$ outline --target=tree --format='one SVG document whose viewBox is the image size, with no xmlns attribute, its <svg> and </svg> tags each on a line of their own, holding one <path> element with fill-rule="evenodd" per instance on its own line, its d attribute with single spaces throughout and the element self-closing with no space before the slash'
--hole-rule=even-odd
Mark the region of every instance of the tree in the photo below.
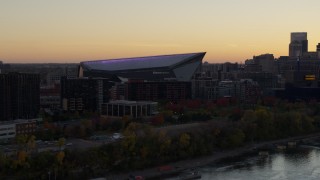
<svg viewBox="0 0 320 180">
<path fill-rule="evenodd" d="M 159 114 L 155 116 L 152 118 L 152 124 L 155 125 L 160 125 L 164 123 L 164 118 L 162 114 Z"/>
<path fill-rule="evenodd" d="M 36 145 L 36 140 L 35 142 L 36 138 L 34 135 L 31 135 L 28 137 L 27 144 L 28 151 L 31 150 L 35 149 Z"/>
<path fill-rule="evenodd" d="M 243 115 L 243 111 L 239 108 L 234 108 L 232 111 L 230 117 L 229 115 L 229 119 L 231 119 L 233 121 L 237 121 L 241 119 Z"/>
<path fill-rule="evenodd" d="M 315 128 L 314 125 L 314 119 L 306 115 L 303 115 L 302 118 L 302 129 L 304 133 L 308 133 L 313 132 Z"/>
<path fill-rule="evenodd" d="M 242 130 L 238 129 L 234 129 L 227 137 L 228 146 L 231 147 L 239 147 L 244 142 L 245 136 L 245 135 Z"/>
<path fill-rule="evenodd" d="M 252 110 L 246 110 L 244 113 L 244 114 L 241 119 L 241 126 L 244 131 L 244 132 L 246 136 L 247 140 L 253 142 L 255 140 L 256 140 L 257 127 L 256 120 L 257 118 L 255 112 Z"/>
<path fill-rule="evenodd" d="M 182 133 L 179 138 L 179 153 L 180 157 L 186 157 L 188 154 L 188 150 L 187 152 L 189 145 L 190 147 L 190 140 L 191 138 L 189 134 L 187 133 Z"/>
<path fill-rule="evenodd" d="M 21 150 L 17 152 L 17 155 L 18 165 L 24 165 L 26 161 L 27 157 L 27 155 L 26 151 L 22 150 Z"/>
<path fill-rule="evenodd" d="M 127 125 L 132 119 L 132 117 L 127 115 L 126 115 L 122 117 L 122 121 L 124 125 Z"/>
<path fill-rule="evenodd" d="M 61 166 L 63 162 L 65 155 L 66 154 L 62 151 L 59 151 L 56 155 L 56 159 L 58 163 L 58 165 L 60 165 Z"/>
<path fill-rule="evenodd" d="M 27 149 L 26 143 L 27 145 L 28 137 L 25 135 L 17 135 L 16 138 L 16 143 L 18 144 L 19 148 L 20 149 L 24 149 L 22 148 Z"/>
<path fill-rule="evenodd" d="M 120 131 L 124 126 L 124 121 L 120 120 L 115 120 L 111 122 L 111 127 L 113 131 Z"/>
<path fill-rule="evenodd" d="M 190 135 L 187 133 L 182 133 L 180 136 L 179 141 L 179 145 L 181 148 L 185 148 L 189 146 L 190 142 Z"/>
<path fill-rule="evenodd" d="M 88 132 L 90 132 L 94 130 L 94 128 L 92 120 L 82 120 L 81 123 L 85 128 Z"/>
<path fill-rule="evenodd" d="M 160 145 L 158 148 L 159 148 L 159 155 L 161 156 L 167 154 L 168 151 L 170 147 L 171 143 L 171 138 L 168 136 L 167 136 L 166 132 L 162 131 L 161 130 L 158 134 L 158 141 Z"/>
<path fill-rule="evenodd" d="M 123 149 L 125 149 L 128 155 L 131 156 L 133 155 L 134 157 L 136 154 L 136 148 L 135 150 L 137 139 L 136 131 L 137 129 L 137 124 L 135 123 L 130 123 L 128 127 L 127 127 L 123 133 L 124 134 L 124 138 L 121 143 Z"/>
<path fill-rule="evenodd" d="M 257 125 L 257 138 L 260 140 L 265 140 L 275 138 L 275 133 L 274 129 L 273 118 L 271 113 L 265 109 L 262 108 L 255 111 L 256 120 L 255 121 Z"/>
<path fill-rule="evenodd" d="M 218 107 L 225 107 L 229 105 L 229 100 L 226 98 L 221 98 L 217 99 L 217 102 L 216 103 Z"/>
<path fill-rule="evenodd" d="M 61 151 L 63 146 L 65 145 L 66 139 L 64 138 L 59 138 L 57 144 L 59 148 L 60 152 Z"/>
</svg>

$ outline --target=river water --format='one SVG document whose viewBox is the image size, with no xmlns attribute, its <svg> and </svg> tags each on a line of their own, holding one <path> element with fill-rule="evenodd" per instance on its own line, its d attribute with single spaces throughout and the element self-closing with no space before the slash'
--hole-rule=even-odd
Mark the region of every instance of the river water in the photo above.
<svg viewBox="0 0 320 180">
<path fill-rule="evenodd" d="M 320 148 L 308 146 L 303 146 L 305 147 L 300 147 L 272 153 L 268 156 L 261 156 L 257 155 L 258 153 L 249 155 L 245 155 L 234 158 L 226 159 L 220 162 L 214 163 L 210 165 L 199 168 L 199 170 L 202 176 L 201 179 L 208 180 L 320 180 Z"/>
</svg>

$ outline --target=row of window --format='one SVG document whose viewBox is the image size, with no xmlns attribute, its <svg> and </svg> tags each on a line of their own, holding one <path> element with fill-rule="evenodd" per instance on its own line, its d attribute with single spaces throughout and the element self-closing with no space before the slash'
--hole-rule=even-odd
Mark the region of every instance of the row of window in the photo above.
<svg viewBox="0 0 320 180">
<path fill-rule="evenodd" d="M 13 130 L 15 128 L 13 127 L 10 127 L 6 128 L 0 128 L 0 131 Z"/>
<path fill-rule="evenodd" d="M 7 133 L 4 133 L 0 134 L 0 138 L 2 136 L 12 135 L 15 135 L 15 132 L 11 132 Z"/>
</svg>

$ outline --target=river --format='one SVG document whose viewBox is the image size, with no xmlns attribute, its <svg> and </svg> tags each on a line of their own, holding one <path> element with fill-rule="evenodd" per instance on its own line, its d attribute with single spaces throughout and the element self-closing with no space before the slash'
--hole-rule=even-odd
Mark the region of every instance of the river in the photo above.
<svg viewBox="0 0 320 180">
<path fill-rule="evenodd" d="M 294 148 L 279 152 L 274 152 L 267 156 L 261 156 L 257 155 L 258 153 L 247 155 L 240 156 L 235 158 L 231 158 L 202 167 L 198 169 L 202 175 L 201 179 L 208 180 L 320 180 L 320 148 L 308 146 L 301 146 L 303 147 Z"/>
</svg>

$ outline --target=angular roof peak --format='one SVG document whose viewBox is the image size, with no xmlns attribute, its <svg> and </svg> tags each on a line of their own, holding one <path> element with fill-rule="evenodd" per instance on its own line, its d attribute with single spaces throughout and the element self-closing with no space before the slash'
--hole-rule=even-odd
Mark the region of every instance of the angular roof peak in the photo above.
<svg viewBox="0 0 320 180">
<path fill-rule="evenodd" d="M 89 69 L 108 71 L 117 71 L 124 70 L 141 69 L 145 69 L 161 67 L 167 67 L 176 65 L 198 56 L 204 56 L 206 52 L 200 52 L 198 53 L 176 54 L 168 55 L 148 56 L 144 57 L 126 58 L 117 59 L 101 60 L 89 61 L 81 62 L 81 65 L 87 67 L 85 68 Z"/>
</svg>

